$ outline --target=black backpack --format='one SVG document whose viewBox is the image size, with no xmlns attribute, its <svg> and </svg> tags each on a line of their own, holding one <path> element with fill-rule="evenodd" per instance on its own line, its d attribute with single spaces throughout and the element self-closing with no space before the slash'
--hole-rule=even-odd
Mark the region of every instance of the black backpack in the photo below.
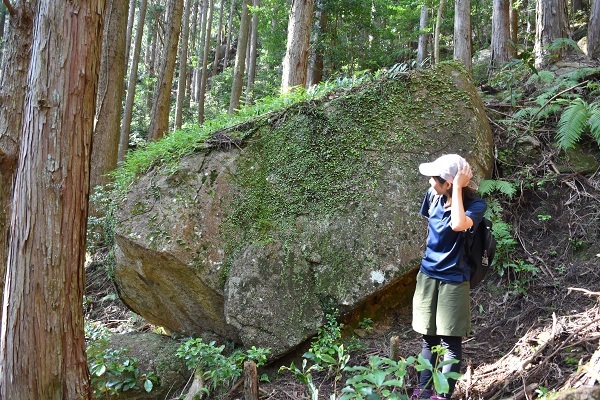
<svg viewBox="0 0 600 400">
<path fill-rule="evenodd" d="M 496 249 L 496 241 L 491 230 L 492 226 L 492 222 L 484 217 L 476 229 L 473 233 L 465 232 L 465 252 L 468 265 L 470 269 L 470 285 L 471 289 L 477 286 L 484 278 L 488 270 L 492 263 Z"/>
</svg>

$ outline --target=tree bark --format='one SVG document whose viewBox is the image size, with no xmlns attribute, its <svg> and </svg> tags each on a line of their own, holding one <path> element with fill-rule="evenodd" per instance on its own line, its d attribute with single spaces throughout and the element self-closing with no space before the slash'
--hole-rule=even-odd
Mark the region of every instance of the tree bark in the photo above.
<svg viewBox="0 0 600 400">
<path fill-rule="evenodd" d="M 127 25 L 126 39 L 125 58 L 125 74 L 127 74 L 127 69 L 130 58 L 131 44 L 133 37 L 133 26 L 135 22 L 135 18 L 136 0 L 130 0 L 129 5 L 129 11 Z M 127 0 L 122 0 L 125 1 Z"/>
<path fill-rule="evenodd" d="M 223 26 L 224 4 L 224 0 L 221 0 L 219 16 L 219 20 L 218 27 L 216 42 L 215 51 L 215 55 L 213 63 L 213 77 L 215 77 L 218 73 L 219 62 L 220 54 L 220 49 L 222 45 L 222 32 Z"/>
<path fill-rule="evenodd" d="M 259 400 L 259 382 L 258 378 L 257 365 L 252 361 L 245 361 L 243 365 L 244 387 L 244 400 Z"/>
<path fill-rule="evenodd" d="M 201 55 L 204 47 L 206 30 L 207 22 L 208 4 L 208 0 L 202 0 L 201 12 L 200 31 L 200 37 L 198 43 L 197 42 L 196 54 L 199 59 L 201 59 Z M 201 62 L 196 62 L 196 65 L 194 69 L 194 99 L 199 102 L 202 77 L 202 67 Z"/>
<path fill-rule="evenodd" d="M 313 14 L 314 0 L 292 0 L 289 16 L 286 53 L 283 62 L 282 84 L 281 88 L 283 93 L 290 91 L 294 86 L 306 86 L 308 63 L 310 36 Z"/>
<path fill-rule="evenodd" d="M 455 12 L 454 35 L 454 59 L 462 62 L 468 71 L 472 71 L 471 29 L 471 22 L 470 15 L 471 5 L 470 0 L 455 0 Z"/>
<path fill-rule="evenodd" d="M 12 67 L 3 69 L 0 81 L 0 275 L 3 284 L 6 271 L 6 264 L 8 252 L 8 239 L 14 184 L 19 150 L 20 136 L 23 120 L 23 110 L 27 88 L 27 74 L 31 56 L 31 46 L 33 34 L 33 18 L 38 1 L 25 2 L 15 4 L 18 12 L 9 19 L 9 26 L 6 38 L 3 62 Z M 3 292 L 4 285 L 0 285 L 0 296 Z"/>
<path fill-rule="evenodd" d="M 2 322 L 0 388 L 3 399 L 39 399 L 52 400 L 92 398 L 85 349 L 83 306 L 85 243 L 89 186 L 90 151 L 94 117 L 104 10 L 104 0 L 94 0 L 66 2 L 51 0 L 40 0 L 35 18 L 28 76 L 28 90 L 23 110 L 22 138 L 11 213 L 10 238 Z"/>
<path fill-rule="evenodd" d="M 253 103 L 253 90 L 256 72 L 258 37 L 258 22 L 259 22 L 257 14 L 255 10 L 252 14 L 250 34 L 249 51 L 248 72 L 246 96 L 246 104 L 249 105 Z M 260 0 L 253 0 L 253 7 L 260 7 Z"/>
<path fill-rule="evenodd" d="M 169 119 L 171 92 L 177 53 L 177 48 L 181 29 L 181 25 L 183 10 L 183 0 L 169 0 L 167 17 L 166 21 L 168 25 L 165 34 L 165 41 L 163 51 L 163 56 L 158 80 L 156 93 L 151 114 L 151 119 L 148 136 L 150 142 L 160 140 L 169 129 Z"/>
<path fill-rule="evenodd" d="M 510 46 L 511 59 L 515 57 L 518 51 L 518 39 L 519 17 L 519 2 L 516 0 L 511 0 L 510 11 L 510 18 L 509 16 L 510 24 L 510 36 L 512 43 Z"/>
<path fill-rule="evenodd" d="M 176 104 L 175 127 L 177 129 L 181 129 L 182 123 L 183 109 L 186 91 L 188 55 L 189 25 L 192 0 L 186 0 L 183 15 L 181 39 L 181 44 L 179 48 L 179 69 Z"/>
<path fill-rule="evenodd" d="M 440 42 L 440 35 L 441 25 L 443 14 L 443 9 L 445 4 L 445 0 L 440 0 L 440 3 L 438 9 L 435 28 L 434 35 L 434 64 L 438 64 L 440 61 L 440 48 L 439 50 Z"/>
<path fill-rule="evenodd" d="M 600 59 L 600 0 L 592 0 L 591 12 L 588 26 L 588 30 L 587 45 L 588 56 L 593 59 Z"/>
<path fill-rule="evenodd" d="M 4 40 L 4 35 L 6 19 L 6 14 L 7 16 L 8 11 L 4 3 L 0 3 L 0 41 Z"/>
<path fill-rule="evenodd" d="M 318 84 L 322 81 L 323 75 L 324 63 L 323 46 L 321 42 L 325 36 L 327 29 L 328 18 L 327 11 L 324 7 L 322 0 L 317 3 L 316 19 L 316 25 L 312 42 L 311 51 L 309 62 L 309 71 L 307 81 L 307 87 Z"/>
<path fill-rule="evenodd" d="M 417 57 L 417 63 L 419 67 L 423 64 L 427 56 L 427 49 L 428 35 L 426 32 L 428 21 L 428 10 L 427 6 L 423 5 L 420 12 L 420 32 L 418 40 Z"/>
<path fill-rule="evenodd" d="M 198 20 L 199 6 L 199 1 L 194 0 L 190 22 L 189 44 L 188 47 L 188 60 L 189 62 L 189 55 L 195 51 L 196 47 L 196 41 Z M 186 76 L 186 92 L 188 95 L 185 100 L 185 107 L 190 108 L 192 98 L 194 97 L 192 90 L 192 86 L 194 77 L 194 72 L 195 68 L 188 62 L 187 75 Z"/>
<path fill-rule="evenodd" d="M 490 60 L 491 68 L 490 72 L 506 63 L 512 59 L 511 45 L 509 41 L 510 39 L 510 16 L 509 12 L 510 8 L 510 0 L 493 0 L 492 28 L 491 51 L 491 58 Z"/>
<path fill-rule="evenodd" d="M 127 91 L 123 120 L 120 132 L 120 139 L 118 155 L 118 161 L 124 161 L 128 150 L 131 125 L 136 87 L 138 70 L 142 40 L 144 28 L 144 24 L 147 8 L 147 0 L 141 0 L 137 24 L 136 36 L 135 37 L 133 54 L 130 72 L 128 80 Z"/>
<path fill-rule="evenodd" d="M 93 139 L 91 162 L 94 167 L 91 171 L 90 180 L 91 188 L 108 183 L 109 179 L 106 174 L 117 167 L 121 120 L 122 102 L 124 91 L 124 78 L 127 65 L 125 54 L 128 17 L 128 2 L 121 0 L 107 0 L 106 20 L 104 28 L 99 80 L 96 114 L 96 121 Z M 94 215 L 101 210 L 92 209 Z"/>
<path fill-rule="evenodd" d="M 205 103 L 205 96 L 207 83 L 208 67 L 208 55 L 210 48 L 212 23 L 214 7 L 214 0 L 209 0 L 207 22 L 203 54 L 202 60 L 200 90 L 198 100 L 198 123 L 201 124 L 204 122 Z"/>
<path fill-rule="evenodd" d="M 250 0 L 243 0 L 242 5 L 240 25 L 238 40 L 232 86 L 228 114 L 232 115 L 235 111 L 239 109 L 240 99 L 242 91 L 245 66 L 246 50 L 247 49 L 249 25 L 249 17 L 248 4 Z"/>
<path fill-rule="evenodd" d="M 536 0 L 536 31 L 534 49 L 536 67 L 540 68 L 551 62 L 555 62 L 561 59 L 564 52 L 562 49 L 551 51 L 547 48 L 555 39 L 568 37 L 567 0 Z"/>
<path fill-rule="evenodd" d="M 230 56 L 231 51 L 232 33 L 233 19 L 233 15 L 235 11 L 235 6 L 236 0 L 231 0 L 231 6 L 228 21 L 226 46 L 225 51 L 223 68 L 224 70 L 228 67 Z"/>
</svg>

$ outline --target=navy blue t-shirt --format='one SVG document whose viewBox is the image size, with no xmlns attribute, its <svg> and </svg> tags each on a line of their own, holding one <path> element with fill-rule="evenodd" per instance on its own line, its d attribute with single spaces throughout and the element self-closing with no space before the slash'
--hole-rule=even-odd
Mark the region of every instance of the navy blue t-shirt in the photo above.
<svg viewBox="0 0 600 400">
<path fill-rule="evenodd" d="M 463 249 L 465 238 L 463 232 L 456 232 L 451 229 L 451 208 L 444 209 L 447 199 L 445 195 L 432 195 L 433 188 L 429 188 L 421 208 L 420 213 L 429 219 L 429 224 L 427 244 L 420 270 L 430 277 L 449 283 L 460 283 L 470 279 L 470 275 Z M 481 198 L 477 198 L 465 203 L 465 213 L 474 223 L 469 231 L 474 231 L 483 218 L 487 205 Z"/>
</svg>

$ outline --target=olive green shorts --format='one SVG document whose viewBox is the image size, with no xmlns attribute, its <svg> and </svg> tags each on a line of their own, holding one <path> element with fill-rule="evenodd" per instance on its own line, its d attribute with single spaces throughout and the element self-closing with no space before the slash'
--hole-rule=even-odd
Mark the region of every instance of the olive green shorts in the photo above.
<svg viewBox="0 0 600 400">
<path fill-rule="evenodd" d="M 413 299 L 413 313 L 412 326 L 416 332 L 426 335 L 453 336 L 468 336 L 470 329 L 470 285 L 468 281 L 457 284 L 445 283 L 419 272 L 417 276 L 416 290 Z"/>
</svg>

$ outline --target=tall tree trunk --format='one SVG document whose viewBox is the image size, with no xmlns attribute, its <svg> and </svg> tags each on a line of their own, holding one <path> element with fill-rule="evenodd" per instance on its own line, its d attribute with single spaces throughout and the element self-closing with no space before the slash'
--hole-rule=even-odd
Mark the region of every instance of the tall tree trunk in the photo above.
<svg viewBox="0 0 600 400">
<path fill-rule="evenodd" d="M 600 0 L 592 0 L 592 4 L 590 17 L 588 26 L 588 30 L 587 45 L 588 56 L 593 59 L 600 59 Z"/>
<path fill-rule="evenodd" d="M 183 0 L 169 0 L 169 7 L 166 21 L 168 25 L 165 34 L 165 40 L 161 65 L 160 74 L 158 78 L 156 94 L 151 113 L 151 119 L 148 136 L 150 141 L 156 141 L 162 138 L 169 128 L 169 116 L 170 108 L 171 88 L 173 80 L 175 65 L 183 11 Z"/>
<path fill-rule="evenodd" d="M 252 104 L 253 100 L 253 90 L 256 73 L 257 54 L 258 36 L 258 16 L 256 10 L 252 14 L 252 19 L 250 33 L 249 50 L 248 73 L 246 97 L 246 104 L 248 105 Z M 259 8 L 260 4 L 260 0 L 253 0 L 253 7 Z"/>
<path fill-rule="evenodd" d="M 6 271 L 6 264 L 8 253 L 8 240 L 14 183 L 19 152 L 20 134 L 22 130 L 24 106 L 27 89 L 27 75 L 31 57 L 31 46 L 33 34 L 33 20 L 38 1 L 22 1 L 15 5 L 16 12 L 10 17 L 8 30 L 5 40 L 5 47 L 3 63 L 12 67 L 4 69 L 0 82 L 0 275 L 3 284 Z M 0 295 L 4 289 L 4 285 L 0 285 Z"/>
<path fill-rule="evenodd" d="M 438 64 L 440 61 L 440 36 L 441 24 L 443 16 L 443 9 L 445 4 L 445 0 L 440 0 L 437 15 L 435 28 L 434 33 L 434 64 Z"/>
<path fill-rule="evenodd" d="M 188 62 L 189 60 L 189 54 L 193 54 L 196 48 L 196 41 L 198 20 L 199 6 L 199 0 L 194 0 L 193 5 L 192 13 L 190 21 L 189 45 L 188 48 Z M 194 74 L 194 67 L 190 64 L 187 69 L 186 82 L 186 91 L 187 95 L 185 101 L 185 106 L 189 109 L 191 105 L 191 101 L 194 96 L 192 91 L 192 87 Z"/>
<path fill-rule="evenodd" d="M 90 173 L 90 185 L 92 189 L 98 185 L 102 185 L 108 182 L 108 178 L 106 174 L 117 167 L 122 104 L 124 89 L 124 78 L 127 67 L 125 52 L 127 35 L 128 13 L 128 2 L 121 0 L 107 0 L 106 21 L 103 34 L 102 54 L 100 67 L 95 129 L 93 139 L 91 162 L 94 167 Z M 95 214 L 101 210 L 90 209 Z"/>
<path fill-rule="evenodd" d="M 327 29 L 328 16 L 327 11 L 324 7 L 323 0 L 319 0 L 317 4 L 316 19 L 316 26 L 313 32 L 313 36 L 309 64 L 309 71 L 307 81 L 307 86 L 310 86 L 318 84 L 322 81 L 323 75 L 324 62 L 323 51 L 324 47 L 322 43 Z"/>
<path fill-rule="evenodd" d="M 470 16 L 471 4 L 470 0 L 455 0 L 455 12 L 454 35 L 454 59 L 462 62 L 468 71 L 472 71 L 471 29 L 471 20 Z"/>
<path fill-rule="evenodd" d="M 428 9 L 426 5 L 421 6 L 419 28 L 420 26 L 420 32 L 418 40 L 417 57 L 417 63 L 419 67 L 423 64 L 427 56 L 427 51 L 428 33 L 426 32 L 428 21 Z"/>
<path fill-rule="evenodd" d="M 126 39 L 125 58 L 125 74 L 127 74 L 127 69 L 130 58 L 130 54 L 131 46 L 133 31 L 133 26 L 135 22 L 135 18 L 136 0 L 129 0 L 129 11 L 127 25 Z M 121 1 L 127 1 L 123 0 Z"/>
<path fill-rule="evenodd" d="M 152 108 L 154 96 L 155 86 L 154 82 L 156 78 L 156 70 L 158 47 L 159 18 L 154 7 L 152 7 L 146 11 L 151 13 L 151 21 L 148 27 L 149 32 L 148 32 L 146 44 L 146 54 L 145 61 L 149 85 L 146 92 L 146 109 L 148 114 Z"/>
<path fill-rule="evenodd" d="M 283 93 L 287 92 L 296 86 L 305 86 L 307 75 L 309 50 L 310 36 L 313 14 L 314 0 L 292 0 L 289 16 L 286 53 L 283 62 L 282 84 L 281 87 Z"/>
<path fill-rule="evenodd" d="M 104 10 L 104 0 L 70 2 L 40 0 L 35 19 L 22 131 L 22 145 L 19 151 L 18 171 L 15 184 L 2 320 L 0 388 L 3 399 L 92 399 L 92 394 L 85 352 L 83 307 L 85 243 L 89 187 L 90 152 L 96 96 Z"/>
<path fill-rule="evenodd" d="M 536 32 L 534 50 L 536 67 L 540 68 L 550 62 L 554 62 L 561 59 L 564 52 L 562 49 L 551 51 L 547 48 L 555 39 L 568 37 L 567 0 L 536 0 Z"/>
<path fill-rule="evenodd" d="M 208 4 L 208 0 L 203 0 L 202 2 L 201 11 L 200 38 L 198 42 L 196 52 L 197 58 L 201 59 L 202 51 L 204 47 L 206 30 L 207 20 Z M 200 98 L 200 93 L 202 78 L 202 66 L 201 62 L 197 62 L 194 71 L 194 77 L 195 75 L 194 83 L 194 99 L 198 102 Z"/>
<path fill-rule="evenodd" d="M 233 20 L 233 16 L 235 9 L 236 0 L 231 0 L 231 6 L 228 20 L 226 45 L 224 59 L 223 69 L 225 70 L 228 66 L 231 52 L 232 32 Z"/>
<path fill-rule="evenodd" d="M 232 87 L 228 114 L 232 115 L 235 111 L 239 109 L 240 99 L 242 91 L 245 66 L 246 50 L 247 49 L 249 25 L 249 18 L 248 4 L 250 0 L 243 0 L 242 4 L 240 24 L 234 70 Z"/>
<path fill-rule="evenodd" d="M 493 0 L 492 28 L 491 51 L 491 56 L 490 60 L 491 68 L 490 72 L 506 63 L 512 59 L 512 54 L 511 49 L 513 48 L 510 42 L 510 16 L 509 12 L 510 8 L 510 0 Z"/>
<path fill-rule="evenodd" d="M 184 101 L 186 92 L 187 74 L 189 27 L 190 13 L 192 0 L 185 0 L 185 8 L 183 14 L 183 18 L 181 40 L 181 44 L 179 48 L 179 69 L 178 84 L 176 104 L 175 127 L 177 129 L 181 129 Z"/>
<path fill-rule="evenodd" d="M 518 50 L 517 45 L 518 47 L 518 40 L 519 18 L 519 0 L 511 0 L 510 11 L 510 38 L 512 43 L 510 46 L 510 54 L 513 59 L 516 55 Z"/>
<path fill-rule="evenodd" d="M 147 8 L 147 0 L 140 0 L 140 6 L 137 25 L 136 35 L 134 41 L 134 48 L 130 72 L 128 80 L 127 91 L 123 120 L 120 132 L 120 139 L 118 155 L 118 161 L 124 161 L 128 150 L 130 132 L 136 87 L 142 40 L 144 28 L 144 24 Z"/>
<path fill-rule="evenodd" d="M 212 22 L 213 18 L 214 4 L 214 0 L 209 0 L 205 39 L 204 46 L 202 61 L 201 78 L 201 82 L 199 95 L 198 100 L 199 109 L 198 116 L 198 123 L 201 124 L 204 122 L 205 103 L 205 96 L 207 83 L 208 67 L 208 54 L 210 49 L 211 35 Z"/>
<path fill-rule="evenodd" d="M 224 0 L 221 0 L 220 6 L 219 19 L 217 35 L 216 42 L 215 51 L 215 55 L 213 63 L 213 79 L 217 75 L 218 71 L 220 55 L 220 49 L 222 45 L 222 36 L 224 9 Z"/>
</svg>

